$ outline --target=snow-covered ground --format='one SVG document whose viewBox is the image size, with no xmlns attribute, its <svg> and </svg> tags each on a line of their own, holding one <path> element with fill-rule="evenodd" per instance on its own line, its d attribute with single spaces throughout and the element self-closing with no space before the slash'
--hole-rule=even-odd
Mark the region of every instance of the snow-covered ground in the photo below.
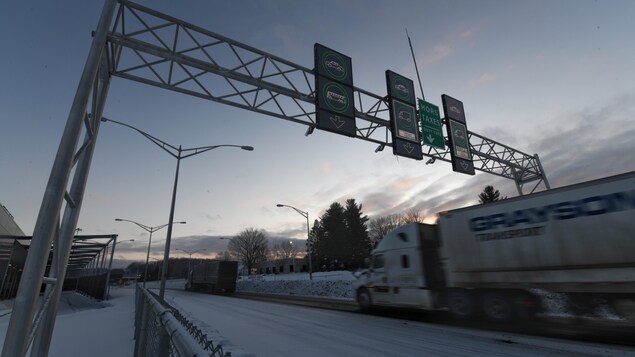
<svg viewBox="0 0 635 357">
<path fill-rule="evenodd" d="M 56 323 L 49 355 L 65 357 L 80 356 L 102 357 L 121 356 L 132 356 L 134 348 L 134 284 L 124 287 L 111 287 L 109 301 L 99 302 L 73 292 L 64 292 L 60 301 Z M 313 273 L 313 281 L 308 281 L 308 274 L 285 274 L 253 277 L 239 280 L 238 287 L 243 291 L 336 297 L 349 297 L 351 290 L 350 284 L 354 277 L 350 272 Z M 11 311 L 12 301 L 0 302 L 0 348 L 3 346 Z M 166 289 L 183 289 L 185 283 L 184 279 L 166 281 Z M 160 282 L 147 282 L 147 288 L 158 289 Z M 166 297 L 171 293 L 167 290 Z"/>
<path fill-rule="evenodd" d="M 635 355 L 635 349 L 623 347 L 608 347 L 603 350 L 595 345 L 585 345 L 579 348 L 573 343 L 529 337 L 470 330 L 383 318 L 369 315 L 353 314 L 260 302 L 253 302 L 209 295 L 182 292 L 185 280 L 168 280 L 166 287 L 173 290 L 166 291 L 166 299 L 211 336 L 214 343 L 220 343 L 235 357 L 268 356 L 356 356 L 408 356 L 417 351 L 426 351 L 431 355 L 511 355 L 515 356 L 538 355 Z M 96 302 L 73 292 L 65 292 L 61 301 L 49 356 L 132 356 L 134 345 L 134 285 L 124 287 L 112 287 L 110 301 Z M 356 279 L 351 272 L 337 272 L 314 273 L 312 282 L 304 273 L 260 276 L 239 279 L 237 285 L 238 291 L 309 296 L 319 296 L 353 300 L 352 282 Z M 558 295 L 546 294 L 543 299 L 554 316 L 567 316 Z M 10 316 L 10 301 L 0 305 L 0 347 L 3 343 Z M 158 289 L 158 282 L 147 282 L 150 289 Z M 513 341 L 502 344 L 495 341 Z"/>
<path fill-rule="evenodd" d="M 134 287 L 111 288 L 111 299 L 107 302 L 99 302 L 73 292 L 64 292 L 60 301 L 55 327 L 49 352 L 49 356 L 89 356 L 93 357 L 132 356 L 134 345 Z M 8 327 L 10 316 L 9 304 L 2 304 L 0 311 L 0 346 L 4 345 L 4 338 Z"/>
<path fill-rule="evenodd" d="M 484 357 L 499 356 L 635 356 L 635 348 L 554 339 L 412 321 L 367 314 L 352 313 L 241 299 L 224 296 L 191 293 L 182 291 L 171 291 L 165 297 L 171 305 L 178 307 L 190 321 L 194 322 L 234 357 L 274 356 L 281 357 L 307 357 L 338 356 L 348 357 L 423 356 L 480 356 Z"/>
</svg>

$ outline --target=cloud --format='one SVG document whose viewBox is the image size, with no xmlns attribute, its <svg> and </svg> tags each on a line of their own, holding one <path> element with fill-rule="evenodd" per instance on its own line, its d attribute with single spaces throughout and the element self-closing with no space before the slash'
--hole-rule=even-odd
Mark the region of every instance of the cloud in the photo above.
<svg viewBox="0 0 635 357">
<path fill-rule="evenodd" d="M 635 92 L 615 97 L 598 107 L 592 108 L 582 108 L 560 117 L 549 118 L 549 124 L 544 125 L 537 123 L 537 127 L 542 129 L 535 134 L 528 137 L 533 146 L 540 148 L 540 158 L 552 188 L 563 186 L 635 170 L 633 155 L 635 151 L 635 123 L 632 119 L 635 115 Z M 512 180 L 480 172 L 473 177 L 469 178 L 457 173 L 442 174 L 432 181 L 429 174 L 398 179 L 391 181 L 377 181 L 372 186 L 372 191 L 358 189 L 357 192 L 350 192 L 348 197 L 356 197 L 363 206 L 364 212 L 372 218 L 386 215 L 402 213 L 412 208 L 419 209 L 425 216 L 432 217 L 439 212 L 477 204 L 479 194 L 486 185 L 491 185 L 500 190 L 502 196 L 514 197 L 518 195 Z M 532 186 L 528 185 L 523 192 L 527 194 Z M 538 185 L 537 190 L 545 190 L 545 185 Z"/>
<path fill-rule="evenodd" d="M 225 251 L 230 237 L 226 236 L 208 235 L 194 235 L 196 236 L 173 237 L 171 241 L 171 256 L 185 255 L 185 253 L 178 250 L 183 250 L 191 252 L 202 250 L 196 254 L 198 255 L 208 257 L 214 257 L 219 252 Z M 157 245 L 163 246 L 165 241 L 157 241 Z"/>
<path fill-rule="evenodd" d="M 276 232 L 268 233 L 275 237 L 285 237 L 285 239 L 290 239 L 287 237 L 306 237 L 307 232 L 306 229 L 306 219 L 304 223 L 290 224 L 289 227 L 285 227 L 281 230 L 277 230 Z M 310 222 L 311 225 L 314 222 Z M 292 226 L 294 228 L 288 228 Z"/>
<path fill-rule="evenodd" d="M 436 44 L 432 46 L 432 50 L 430 52 L 427 48 L 424 52 L 419 54 L 419 58 L 423 58 L 423 66 L 427 66 L 443 60 L 459 50 L 459 48 L 464 47 L 466 43 L 475 36 L 478 30 L 472 27 L 471 29 L 458 29 L 449 33 L 445 36 Z"/>
<path fill-rule="evenodd" d="M 473 89 L 489 82 L 491 82 L 497 79 L 499 77 L 495 74 L 491 73 L 484 73 L 479 76 L 475 78 L 472 78 L 468 83 L 468 88 Z"/>
<path fill-rule="evenodd" d="M 488 136 L 504 138 L 503 143 L 516 148 L 516 141 L 523 141 L 517 144 L 522 147 L 527 140 L 532 147 L 538 147 L 542 164 L 552 188 L 567 185 L 635 170 L 635 162 L 632 158 L 635 151 L 635 120 L 635 92 L 613 98 L 601 105 L 590 108 L 582 108 L 552 117 L 545 123 L 535 123 L 536 131 L 518 139 L 497 128 L 487 128 Z M 342 195 L 340 185 L 325 189 L 313 196 L 323 198 L 312 202 L 336 201 L 342 203 L 349 198 L 354 198 L 362 205 L 363 213 L 371 218 L 405 212 L 412 208 L 419 209 L 430 223 L 439 212 L 478 204 L 478 194 L 488 185 L 492 185 L 501 192 L 502 196 L 514 197 L 518 195 L 514 182 L 508 179 L 481 172 L 472 177 L 449 171 L 449 164 L 443 162 L 437 171 L 412 174 L 402 173 L 398 176 L 378 176 L 371 180 L 357 182 L 354 187 Z M 271 235 L 283 237 L 304 237 L 306 233 L 304 224 L 296 223 L 284 227 Z M 323 211 L 312 213 L 311 222 L 322 214 L 327 207 L 319 207 Z M 523 193 L 528 194 L 534 184 L 529 183 Z M 537 190 L 545 190 L 545 185 L 538 185 Z"/>
<path fill-rule="evenodd" d="M 602 106 L 595 108 L 584 108 L 580 110 L 558 118 L 554 118 L 552 122 L 561 124 L 552 124 L 545 127 L 536 139 L 535 146 L 541 148 L 541 160 L 548 179 L 552 187 L 556 187 L 604 177 L 635 170 L 635 162 L 632 157 L 635 150 L 635 123 L 632 119 L 635 115 L 635 92 L 615 97 Z"/>
<path fill-rule="evenodd" d="M 207 220 L 211 221 L 215 221 L 222 220 L 222 216 L 219 214 L 215 214 L 203 213 L 203 215 Z"/>
<path fill-rule="evenodd" d="M 334 166 L 332 162 L 324 162 L 320 164 L 320 170 L 325 174 L 329 174 L 333 172 L 334 170 Z"/>
<path fill-rule="evenodd" d="M 410 177 L 402 177 L 404 178 L 399 178 L 394 181 L 389 185 L 389 189 L 394 190 L 408 190 L 412 188 L 419 182 L 417 179 Z"/>
<path fill-rule="evenodd" d="M 492 138 L 496 141 L 502 143 L 507 146 L 513 146 L 517 144 L 518 140 L 510 131 L 506 130 L 504 126 L 486 126 L 479 129 L 479 134 L 483 136 L 488 138 Z"/>
</svg>

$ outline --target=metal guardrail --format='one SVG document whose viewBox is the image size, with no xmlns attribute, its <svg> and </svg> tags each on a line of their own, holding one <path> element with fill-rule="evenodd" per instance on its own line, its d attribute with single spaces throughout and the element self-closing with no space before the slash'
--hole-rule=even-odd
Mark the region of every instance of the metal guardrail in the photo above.
<svg viewBox="0 0 635 357">
<path fill-rule="evenodd" d="M 220 345 L 215 346 L 199 328 L 187 319 L 176 309 L 160 299 L 157 295 L 137 284 L 135 299 L 135 357 L 192 356 L 231 357 L 229 352 L 225 353 Z"/>
</svg>

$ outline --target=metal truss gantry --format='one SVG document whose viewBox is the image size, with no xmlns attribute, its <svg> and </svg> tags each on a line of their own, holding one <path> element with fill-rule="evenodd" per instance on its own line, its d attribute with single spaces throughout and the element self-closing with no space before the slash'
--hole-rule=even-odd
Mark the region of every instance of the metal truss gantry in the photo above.
<svg viewBox="0 0 635 357">
<path fill-rule="evenodd" d="M 31 345 L 32 356 L 47 356 L 52 335 L 62 284 L 68 265 L 73 237 L 79 216 L 93 153 L 112 75 L 127 79 L 260 113 L 308 126 L 307 135 L 315 129 L 315 104 L 314 71 L 265 52 L 145 7 L 123 0 L 106 0 L 61 140 L 46 188 L 3 347 L 2 357 L 24 356 Z M 476 170 L 514 180 L 521 195 L 526 184 L 534 183 L 531 193 L 543 182 L 548 190 L 549 185 L 537 155 L 531 156 L 470 131 L 469 138 Z M 388 106 L 385 97 L 359 88 L 353 88 L 356 99 L 357 138 L 379 145 L 378 149 L 392 145 L 391 140 Z M 434 160 L 450 162 L 449 149 L 442 151 L 428 147 L 424 155 Z M 44 276 L 51 244 L 53 248 L 53 260 L 49 276 Z M 43 282 L 48 285 L 38 310 L 39 290 Z"/>
<path fill-rule="evenodd" d="M 108 36 L 110 61 L 116 65 L 112 70 L 112 75 L 287 120 L 309 126 L 308 134 L 315 128 L 315 103 L 314 70 L 297 64 L 134 3 L 123 1 L 118 9 L 114 25 Z M 469 138 L 475 169 L 514 180 L 521 196 L 526 184 L 534 182 L 531 193 L 543 182 L 547 189 L 549 185 L 537 155 L 529 155 L 470 131 Z M 381 147 L 392 146 L 391 139 L 387 97 L 354 87 L 357 124 L 356 138 L 377 144 Z M 428 147 L 424 155 L 437 160 L 451 162 L 449 148 L 443 151 Z"/>
</svg>

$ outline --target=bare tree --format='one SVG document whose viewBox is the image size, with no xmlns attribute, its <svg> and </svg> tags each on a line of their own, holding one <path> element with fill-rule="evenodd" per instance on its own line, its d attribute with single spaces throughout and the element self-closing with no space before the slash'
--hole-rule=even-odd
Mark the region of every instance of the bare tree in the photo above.
<svg viewBox="0 0 635 357">
<path fill-rule="evenodd" d="M 263 230 L 258 230 L 254 228 L 248 228 L 234 236 L 230 241 L 227 248 L 229 252 L 239 260 L 243 262 L 247 268 L 249 275 L 255 265 L 265 260 L 268 252 L 268 240 Z"/>
<path fill-rule="evenodd" d="M 400 225 L 401 217 L 398 215 L 389 215 L 375 218 L 369 221 L 369 235 L 371 242 L 375 245 L 390 231 Z"/>
<path fill-rule="evenodd" d="M 368 229 L 371 242 L 375 245 L 389 232 L 394 229 L 403 224 L 414 223 L 423 223 L 425 217 L 422 213 L 421 210 L 414 207 L 401 214 L 389 215 L 375 218 L 369 221 Z"/>
<path fill-rule="evenodd" d="M 413 207 L 404 213 L 400 215 L 400 224 L 417 223 L 423 223 L 424 217 L 424 216 L 419 209 Z"/>
<path fill-rule="evenodd" d="M 277 259 L 282 259 L 293 258 L 299 253 L 300 249 L 299 245 L 295 244 L 291 241 L 284 241 L 275 244 L 271 250 L 273 257 Z"/>
</svg>

